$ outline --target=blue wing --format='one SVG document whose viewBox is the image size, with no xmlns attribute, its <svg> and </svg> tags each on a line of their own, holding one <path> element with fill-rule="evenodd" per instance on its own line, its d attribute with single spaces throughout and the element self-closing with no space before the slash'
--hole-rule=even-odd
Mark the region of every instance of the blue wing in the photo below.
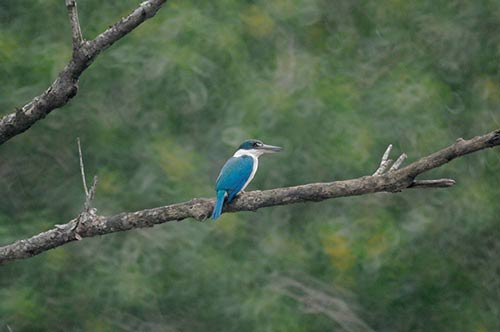
<svg viewBox="0 0 500 332">
<path fill-rule="evenodd" d="M 239 193 L 250 176 L 252 171 L 254 162 L 252 157 L 248 156 L 243 156 L 239 157 L 233 157 L 228 160 L 225 164 L 221 170 L 216 182 L 216 191 L 225 190 L 228 194 L 228 203 L 232 200 L 235 195 Z"/>
</svg>

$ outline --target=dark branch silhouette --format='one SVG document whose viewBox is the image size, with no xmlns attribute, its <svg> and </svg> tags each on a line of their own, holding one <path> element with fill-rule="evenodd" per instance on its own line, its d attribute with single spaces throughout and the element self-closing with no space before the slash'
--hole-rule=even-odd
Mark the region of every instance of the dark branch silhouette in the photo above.
<svg viewBox="0 0 500 332">
<path fill-rule="evenodd" d="M 378 192 L 398 192 L 410 188 L 431 188 L 452 186 L 455 182 L 451 179 L 425 180 L 415 180 L 417 176 L 430 170 L 441 166 L 456 158 L 480 150 L 500 145 L 500 129 L 484 135 L 475 137 L 469 140 L 457 139 L 455 143 L 441 150 L 420 159 L 403 168 L 399 169 L 398 161 L 388 170 L 389 165 L 388 156 L 390 151 L 385 153 L 379 168 L 374 175 L 348 180 L 325 183 L 315 183 L 283 188 L 261 191 L 254 191 L 240 194 L 234 201 L 224 207 L 224 212 L 251 211 L 266 207 L 291 204 L 309 201 L 321 201 L 333 198 L 368 194 Z M 91 237 L 138 228 L 151 227 L 157 224 L 191 218 L 202 221 L 209 217 L 214 205 L 214 199 L 198 198 L 186 202 L 133 212 L 126 212 L 111 216 L 99 216 L 94 209 L 85 208 L 80 216 L 64 224 L 30 238 L 18 241 L 0 248 L 0 264 L 15 260 L 27 258 L 41 253 L 48 250 L 85 237 Z"/>
<path fill-rule="evenodd" d="M 52 110 L 62 107 L 77 94 L 79 77 L 92 63 L 101 52 L 124 36 L 129 33 L 144 21 L 154 16 L 161 7 L 167 0 L 149 0 L 142 2 L 138 8 L 92 40 L 87 41 L 83 38 L 77 14 L 76 0 L 66 0 L 66 5 L 72 30 L 73 52 L 70 61 L 47 90 L 13 113 L 3 116 L 0 120 L 0 145 L 17 135 L 27 130 L 35 123 L 49 114 Z"/>
</svg>

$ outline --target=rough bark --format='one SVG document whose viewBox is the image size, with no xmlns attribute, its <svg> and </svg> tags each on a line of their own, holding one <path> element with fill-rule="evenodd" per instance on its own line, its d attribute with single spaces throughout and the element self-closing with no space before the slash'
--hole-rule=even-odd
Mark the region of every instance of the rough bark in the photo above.
<svg viewBox="0 0 500 332">
<path fill-rule="evenodd" d="M 72 29 L 73 51 L 70 61 L 47 90 L 14 112 L 3 116 L 0 120 L 0 145 L 17 135 L 29 129 L 33 124 L 42 119 L 54 109 L 62 107 L 77 94 L 79 78 L 83 71 L 91 65 L 99 53 L 130 32 L 147 19 L 153 17 L 167 0 L 148 0 L 143 2 L 130 14 L 99 35 L 93 40 L 87 41 L 83 39 L 78 19 L 75 0 L 65 0 Z"/>
<path fill-rule="evenodd" d="M 386 172 L 387 164 L 379 175 L 366 176 L 355 179 L 325 183 L 315 183 L 297 186 L 261 191 L 254 191 L 241 194 L 232 202 L 224 207 L 223 212 L 252 211 L 266 207 L 291 204 L 309 201 L 321 201 L 333 198 L 368 194 L 378 192 L 397 192 L 410 188 L 426 188 L 447 187 L 453 185 L 454 181 L 450 179 L 428 180 L 415 180 L 416 176 L 445 164 L 454 159 L 476 151 L 500 145 L 500 129 L 468 140 L 459 139 L 453 144 L 400 169 L 392 167 Z M 157 224 L 191 218 L 201 221 L 207 219 L 211 214 L 215 199 L 198 198 L 186 202 L 150 209 L 133 212 L 126 212 L 111 216 L 100 216 L 93 213 L 81 215 L 64 225 L 59 225 L 52 229 L 27 239 L 20 240 L 0 248 L 0 264 L 33 256 L 48 250 L 82 238 L 129 230 L 136 228 L 151 227 Z"/>
</svg>

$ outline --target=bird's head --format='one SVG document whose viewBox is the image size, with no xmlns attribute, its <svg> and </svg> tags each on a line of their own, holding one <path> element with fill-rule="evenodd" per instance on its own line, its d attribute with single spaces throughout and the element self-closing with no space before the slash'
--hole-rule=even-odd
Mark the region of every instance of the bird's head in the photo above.
<svg viewBox="0 0 500 332">
<path fill-rule="evenodd" d="M 239 152 L 243 154 L 251 154 L 256 156 L 260 156 L 261 154 L 268 153 L 273 153 L 281 151 L 282 149 L 281 147 L 270 145 L 265 144 L 261 141 L 253 139 L 251 139 L 244 141 L 239 147 Z"/>
</svg>

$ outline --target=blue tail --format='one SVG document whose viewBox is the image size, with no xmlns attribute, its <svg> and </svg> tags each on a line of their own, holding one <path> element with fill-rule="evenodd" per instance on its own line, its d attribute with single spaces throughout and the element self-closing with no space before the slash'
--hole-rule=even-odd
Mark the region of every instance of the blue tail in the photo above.
<svg viewBox="0 0 500 332">
<path fill-rule="evenodd" d="M 224 201 L 225 197 L 225 191 L 223 190 L 219 190 L 221 191 L 217 191 L 217 196 L 216 201 L 212 215 L 212 219 L 214 220 L 218 219 L 221 214 Z"/>
</svg>

